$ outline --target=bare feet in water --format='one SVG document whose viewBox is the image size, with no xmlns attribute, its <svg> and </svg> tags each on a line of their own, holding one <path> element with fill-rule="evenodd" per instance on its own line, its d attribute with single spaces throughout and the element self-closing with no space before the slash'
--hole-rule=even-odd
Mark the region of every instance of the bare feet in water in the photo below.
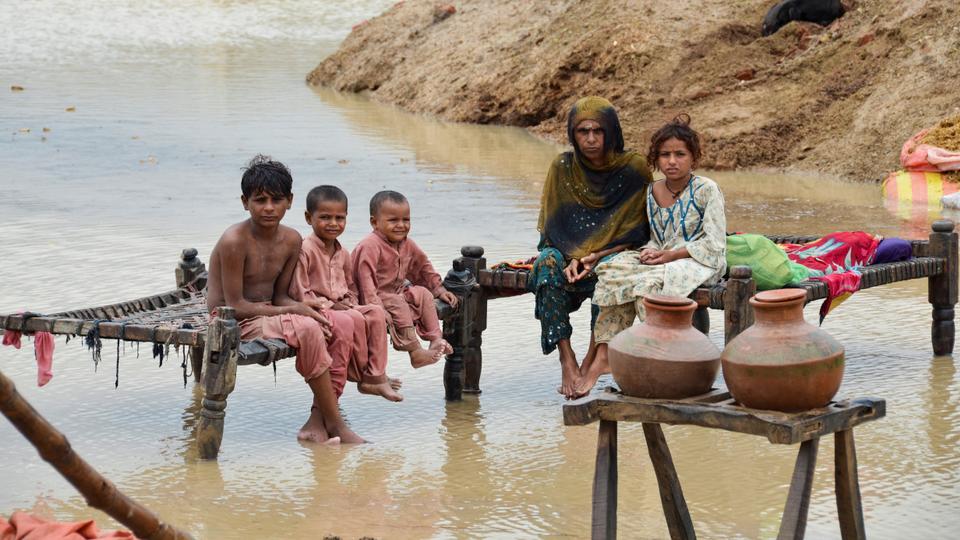
<svg viewBox="0 0 960 540">
<path fill-rule="evenodd" d="M 330 436 L 323 421 L 322 417 L 316 408 L 312 408 L 310 416 L 307 421 L 301 428 L 298 433 L 298 440 L 329 445 L 335 445 L 340 443 L 340 438 Z"/>
<path fill-rule="evenodd" d="M 398 390 L 402 387 L 403 383 L 401 379 L 399 378 L 389 377 L 388 375 L 388 382 L 390 385 L 394 390 Z"/>
<path fill-rule="evenodd" d="M 367 441 L 349 429 L 345 423 L 341 422 L 339 425 L 328 427 L 327 430 L 331 437 L 335 437 L 339 438 L 341 444 L 359 444 L 366 443 Z"/>
<path fill-rule="evenodd" d="M 373 395 L 377 395 L 394 402 L 399 402 L 403 400 L 403 396 L 397 392 L 389 380 L 381 383 L 358 382 L 358 391 L 363 394 Z"/>
</svg>

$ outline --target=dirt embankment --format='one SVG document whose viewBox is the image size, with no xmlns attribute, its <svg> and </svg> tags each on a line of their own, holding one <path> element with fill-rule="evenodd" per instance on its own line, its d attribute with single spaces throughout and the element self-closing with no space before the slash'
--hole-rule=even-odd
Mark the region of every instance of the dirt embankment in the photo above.
<svg viewBox="0 0 960 540">
<path fill-rule="evenodd" d="M 454 2 L 455 14 L 438 8 L 436 0 L 408 0 L 355 27 L 339 49 L 308 75 L 308 82 L 347 91 L 368 93 L 374 99 L 455 121 L 517 125 L 554 140 L 563 141 L 566 110 L 579 96 L 595 94 L 607 97 L 618 107 L 629 147 L 645 149 L 650 132 L 679 112 L 688 112 L 707 140 L 706 168 L 781 167 L 822 171 L 858 180 L 875 180 L 897 166 L 900 146 L 910 135 L 960 110 L 960 7 L 955 0 L 859 0 L 847 14 L 826 29 L 810 23 L 791 23 L 772 36 L 760 37 L 760 21 L 774 0 L 691 0 L 685 3 L 650 0 L 559 0 L 551 2 L 517 2 L 513 0 L 463 0 Z"/>
</svg>

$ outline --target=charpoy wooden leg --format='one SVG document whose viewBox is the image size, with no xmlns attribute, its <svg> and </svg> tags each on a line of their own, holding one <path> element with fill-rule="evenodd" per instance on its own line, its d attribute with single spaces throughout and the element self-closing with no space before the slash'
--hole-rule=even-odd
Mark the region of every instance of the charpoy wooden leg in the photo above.
<svg viewBox="0 0 960 540">
<path fill-rule="evenodd" d="M 854 440 L 853 429 L 835 432 L 835 473 L 836 495 L 841 534 L 844 540 L 862 540 L 866 538 L 857 469 L 857 461 Z"/>
<path fill-rule="evenodd" d="M 464 381 L 463 392 L 477 394 L 482 393 L 479 384 L 482 368 L 482 332 L 487 328 L 487 307 L 488 299 L 481 289 L 477 287 L 467 295 L 467 306 L 469 310 L 469 318 L 465 320 L 464 334 L 465 344 L 463 356 L 464 368 Z M 486 260 L 483 256 L 485 250 L 479 246 L 465 246 L 460 249 L 465 268 L 471 273 L 474 280 L 478 279 L 480 270 L 486 269 Z"/>
<path fill-rule="evenodd" d="M 602 539 L 615 539 L 617 531 L 617 485 L 618 481 L 617 464 L 617 422 L 602 420 L 600 422 L 593 491 L 592 508 L 592 529 L 591 538 L 595 540 Z"/>
<path fill-rule="evenodd" d="M 198 251 L 194 248 L 187 248 L 182 251 L 181 258 L 175 271 L 177 288 L 184 287 L 191 283 L 207 270 L 198 257 Z"/>
<path fill-rule="evenodd" d="M 804 537 L 818 449 L 819 437 L 803 442 L 798 453 L 778 536 L 778 540 L 800 540 Z"/>
<path fill-rule="evenodd" d="M 753 311 L 748 299 L 756 293 L 756 284 L 752 278 L 752 269 L 747 266 L 734 266 L 730 271 L 730 276 L 727 281 L 723 297 L 725 319 L 724 324 L 724 335 L 725 343 L 728 343 L 754 322 Z"/>
<path fill-rule="evenodd" d="M 652 423 L 643 423 L 643 428 L 648 450 L 658 482 L 660 495 L 663 509 L 671 539 L 676 540 L 694 540 L 696 536 L 669 449 L 660 424 Z"/>
<path fill-rule="evenodd" d="M 239 329 L 236 322 L 234 308 L 222 307 L 218 309 L 218 317 L 213 320 L 208 328 L 205 348 L 203 374 L 204 395 L 197 432 L 197 440 L 200 457 L 204 459 L 217 459 L 223 435 L 226 401 L 235 386 L 237 363 L 237 353 L 239 345 Z"/>
<path fill-rule="evenodd" d="M 710 325 L 709 310 L 708 306 L 699 306 L 695 312 L 693 318 L 693 325 L 697 330 L 706 335 L 709 335 Z"/>
<path fill-rule="evenodd" d="M 954 222 L 947 220 L 938 220 L 933 223 L 929 241 L 929 256 L 945 258 L 944 273 L 932 276 L 928 280 L 928 300 L 933 306 L 931 335 L 934 354 L 939 356 L 952 354 L 955 340 L 954 307 L 958 300 L 958 236 L 954 229 Z"/>
</svg>

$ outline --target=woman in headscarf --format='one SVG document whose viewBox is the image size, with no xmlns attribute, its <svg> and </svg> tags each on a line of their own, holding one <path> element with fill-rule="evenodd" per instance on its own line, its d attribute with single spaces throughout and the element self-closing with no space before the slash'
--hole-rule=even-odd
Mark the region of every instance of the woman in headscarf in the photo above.
<svg viewBox="0 0 960 540">
<path fill-rule="evenodd" d="M 593 338 L 581 366 L 570 344 L 572 330 L 568 314 L 578 309 L 584 300 L 592 296 L 597 281 L 592 269 L 602 258 L 625 249 L 643 246 L 650 238 L 645 202 L 651 175 L 646 160 L 641 154 L 624 150 L 624 141 L 618 117 L 611 103 L 601 97 L 585 97 L 575 103 L 568 115 L 567 134 L 573 150 L 560 154 L 552 163 L 544 183 L 538 227 L 541 237 L 538 248 L 540 252 L 528 281 L 528 288 L 535 293 L 535 316 L 541 323 L 541 346 L 545 355 L 559 348 L 563 385 L 557 390 L 569 399 L 587 394 L 592 386 L 580 388 L 583 377 L 590 371 L 593 363 L 598 360 L 597 367 L 606 366 L 606 359 L 597 359 Z M 596 306 L 591 307 L 591 335 L 598 311 Z"/>
</svg>

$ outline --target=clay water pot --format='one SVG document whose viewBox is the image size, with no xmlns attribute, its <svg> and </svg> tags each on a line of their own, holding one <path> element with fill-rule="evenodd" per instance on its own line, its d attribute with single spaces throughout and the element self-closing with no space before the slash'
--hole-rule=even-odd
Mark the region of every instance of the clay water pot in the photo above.
<svg viewBox="0 0 960 540">
<path fill-rule="evenodd" d="M 692 326 L 692 319 L 697 306 L 691 299 L 656 295 L 649 295 L 642 300 L 647 314 L 645 321 L 619 333 L 609 343 L 609 362 L 613 377 L 623 393 L 630 396 L 646 398 L 684 398 L 709 392 L 715 380 L 720 366 L 720 351 L 707 337 Z"/>
<path fill-rule="evenodd" d="M 730 393 L 740 404 L 751 408 L 795 412 L 822 407 L 828 404 L 839 388 L 842 381 L 845 359 L 843 346 L 825 331 L 805 321 L 802 314 L 807 292 L 802 289 L 782 289 L 760 292 L 749 300 L 754 310 L 756 323 L 728 343 L 722 354 L 723 375 Z"/>
</svg>

